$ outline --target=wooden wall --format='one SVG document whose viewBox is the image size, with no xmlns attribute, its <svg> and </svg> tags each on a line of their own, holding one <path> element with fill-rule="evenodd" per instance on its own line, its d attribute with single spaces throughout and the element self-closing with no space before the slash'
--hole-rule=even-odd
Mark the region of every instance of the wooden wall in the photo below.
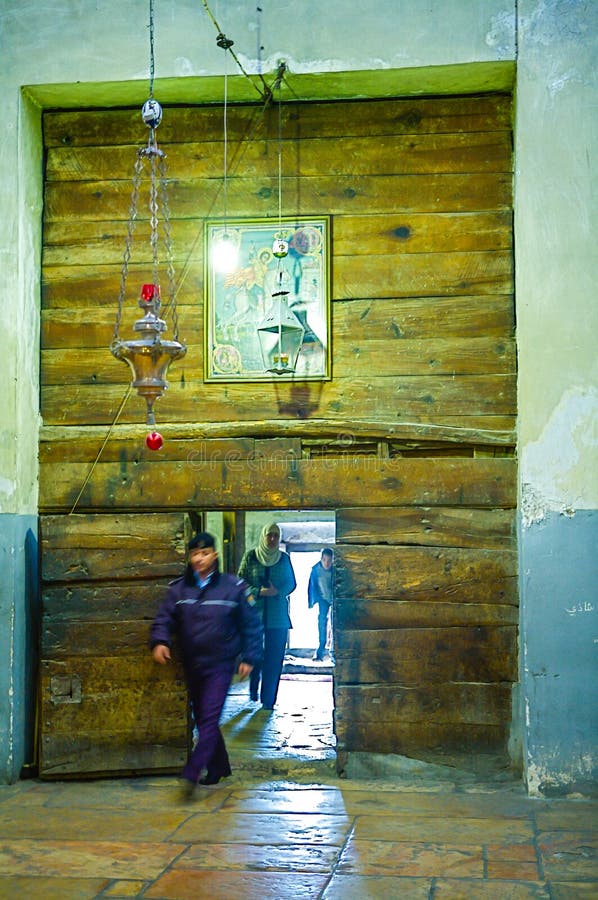
<svg viewBox="0 0 598 900">
<path fill-rule="evenodd" d="M 181 769 L 188 750 L 188 705 L 182 670 L 175 650 L 173 666 L 156 666 L 149 652 L 149 625 L 164 594 L 164 584 L 182 571 L 189 530 L 186 515 L 181 513 L 158 513 L 142 515 L 101 514 L 41 516 L 43 622 L 41 632 L 39 773 L 44 778 Z"/>
<path fill-rule="evenodd" d="M 332 380 L 319 383 L 204 384 L 203 379 L 203 221 L 222 214 L 222 111 L 219 107 L 166 108 L 157 139 L 167 154 L 181 337 L 189 346 L 186 358 L 171 368 L 169 392 L 155 405 L 159 429 L 167 440 L 159 454 L 145 449 L 145 402 L 132 394 L 118 413 L 128 385 L 128 369 L 110 354 L 136 148 L 147 140 L 138 109 L 45 113 L 46 178 L 43 261 L 40 510 L 52 514 L 218 509 L 337 509 L 339 585 L 337 619 L 336 726 L 341 754 L 356 750 L 409 753 L 436 747 L 504 748 L 510 723 L 510 686 L 517 676 L 516 561 L 513 528 L 516 493 L 515 429 L 516 399 L 511 208 L 511 97 L 488 96 L 283 105 L 283 215 L 331 215 Z M 228 212 L 231 217 L 277 216 L 278 110 L 242 105 L 229 110 Z M 130 295 L 121 335 L 137 316 L 138 285 L 149 279 L 147 221 L 138 222 L 129 277 Z"/>
</svg>

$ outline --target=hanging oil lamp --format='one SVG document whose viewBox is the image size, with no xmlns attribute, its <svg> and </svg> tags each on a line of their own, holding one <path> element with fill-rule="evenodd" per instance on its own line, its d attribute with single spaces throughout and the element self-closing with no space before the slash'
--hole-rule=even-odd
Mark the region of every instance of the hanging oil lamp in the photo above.
<svg viewBox="0 0 598 900">
<path fill-rule="evenodd" d="M 288 308 L 287 299 L 289 292 L 283 289 L 283 271 L 281 261 L 288 255 L 288 242 L 278 235 L 273 243 L 273 254 L 278 260 L 277 276 L 279 289 L 272 294 L 273 303 L 257 330 L 264 367 L 267 372 L 276 375 L 291 374 L 295 372 L 298 355 L 302 347 L 305 330 L 296 315 Z"/>
<path fill-rule="evenodd" d="M 165 154 L 158 148 L 155 132 L 162 118 L 162 108 L 151 96 L 142 109 L 142 117 L 150 132 L 147 146 L 138 150 L 135 168 L 115 327 L 110 350 L 115 357 L 125 361 L 132 370 L 132 385 L 147 402 L 146 424 L 155 425 L 154 403 L 168 387 L 166 376 L 170 362 L 185 356 L 186 346 L 178 340 L 178 323 L 170 231 L 165 161 Z M 144 165 L 149 162 L 149 187 L 150 243 L 152 251 L 152 281 L 141 286 L 139 306 L 145 314 L 134 323 L 134 330 L 138 335 L 136 339 L 122 340 L 119 333 L 135 224 Z M 161 216 L 162 220 L 167 275 L 169 287 L 169 300 L 166 308 L 170 310 L 173 326 L 173 340 L 164 340 L 162 336 L 167 328 L 165 319 L 160 318 L 161 302 L 159 278 L 158 246 L 159 242 L 158 226 Z"/>
<path fill-rule="evenodd" d="M 272 253 L 278 264 L 276 276 L 278 281 L 278 290 L 272 293 L 272 305 L 257 329 L 258 338 L 265 371 L 278 376 L 295 373 L 297 359 L 303 343 L 305 329 L 297 317 L 289 308 L 287 304 L 288 291 L 283 289 L 283 279 L 284 275 L 283 262 L 288 255 L 289 247 L 286 234 L 281 227 L 282 217 L 282 112 L 280 91 L 287 64 L 280 62 L 274 87 L 279 90 L 278 109 L 278 214 L 279 230 L 273 241 Z"/>
</svg>

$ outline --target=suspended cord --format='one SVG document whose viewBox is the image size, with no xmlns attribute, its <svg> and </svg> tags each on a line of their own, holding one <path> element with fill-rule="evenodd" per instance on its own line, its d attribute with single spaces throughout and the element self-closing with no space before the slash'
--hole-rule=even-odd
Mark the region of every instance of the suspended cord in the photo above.
<svg viewBox="0 0 598 900">
<path fill-rule="evenodd" d="M 280 62 L 272 88 L 266 83 L 260 71 L 259 76 L 264 87 L 264 92 L 262 93 L 243 67 L 232 49 L 233 41 L 227 38 L 222 31 L 206 0 L 202 0 L 205 9 L 218 32 L 217 45 L 230 53 L 240 70 L 258 92 L 263 101 L 260 117 L 249 123 L 250 127 L 246 135 L 239 140 L 233 160 L 233 167 L 238 161 L 238 157 L 247 147 L 262 122 L 266 110 L 273 102 L 275 89 L 281 90 L 282 83 L 289 87 L 286 77 L 287 67 L 284 61 Z M 202 237 L 202 227 L 197 231 L 179 275 L 175 296 L 179 294 L 190 270 L 195 251 Z M 225 147 L 225 176 L 222 187 L 225 194 L 224 201 L 224 218 L 227 219 L 228 145 L 228 129 L 226 112 L 225 108 L 225 131 L 224 137 Z M 281 217 L 281 186 L 282 154 L 281 141 L 279 137 L 279 221 Z M 227 72 L 225 69 L 225 107 L 228 106 Z M 279 94 L 279 136 L 281 132 L 281 103 Z M 208 217 L 218 202 L 218 193 L 213 200 Z M 261 14 L 261 6 L 256 8 Z M 262 48 L 260 42 L 260 53 Z"/>
<path fill-rule="evenodd" d="M 96 466 L 115 426 L 128 399 L 132 388 L 132 383 L 129 384 L 116 414 L 110 426 L 107 434 L 85 479 L 68 515 L 72 515 L 84 491 L 92 476 Z"/>
<path fill-rule="evenodd" d="M 154 76 L 155 72 L 154 59 L 154 0 L 149 0 L 149 18 L 150 40 L 150 70 L 149 93 L 149 98 L 153 99 Z"/>
<path fill-rule="evenodd" d="M 280 91 L 280 85 L 279 83 L 278 112 L 278 206 L 279 230 L 281 230 L 282 214 L 282 111 Z"/>
<path fill-rule="evenodd" d="M 227 206 L 227 184 L 228 162 L 228 128 L 227 119 L 228 97 L 228 82 L 227 59 L 227 54 L 230 50 L 234 42 L 220 32 L 217 39 L 217 45 L 224 50 L 225 55 L 224 66 L 224 93 L 223 116 L 223 137 L 224 141 L 223 160 L 224 177 L 223 178 L 223 201 L 225 225 L 226 232 Z"/>
<path fill-rule="evenodd" d="M 271 90 L 265 81 L 261 73 L 257 74 L 263 86 L 263 94 L 262 92 L 252 79 L 241 63 L 234 51 L 231 48 L 230 53 L 242 73 L 257 91 L 264 100 L 271 96 Z M 212 22 L 218 31 L 219 35 L 223 33 L 216 19 L 210 9 L 206 0 L 202 0 L 205 9 Z"/>
</svg>

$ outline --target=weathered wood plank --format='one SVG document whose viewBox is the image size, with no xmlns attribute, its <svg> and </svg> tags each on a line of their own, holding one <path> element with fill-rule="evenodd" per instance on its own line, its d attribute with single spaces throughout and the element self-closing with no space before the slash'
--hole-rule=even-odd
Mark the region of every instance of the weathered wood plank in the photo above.
<svg viewBox="0 0 598 900">
<path fill-rule="evenodd" d="M 349 728 L 344 722 L 337 734 L 337 751 L 395 754 L 425 759 L 427 753 L 435 762 L 454 751 L 466 754 L 496 752 L 505 753 L 508 736 L 508 726 L 504 723 L 495 725 L 489 724 L 485 725 L 454 723 L 442 724 L 411 723 L 401 722 L 385 723 L 385 727 L 376 729 L 368 722 L 353 721 Z"/>
<path fill-rule="evenodd" d="M 292 442 L 286 449 L 287 454 L 303 455 L 302 448 L 317 440 L 320 447 L 340 450 L 364 445 L 372 441 L 393 447 L 392 457 L 401 456 L 404 448 L 412 452 L 417 446 L 433 455 L 433 449 L 441 446 L 457 455 L 464 455 L 464 448 L 480 446 L 495 448 L 501 453 L 512 453 L 516 435 L 507 426 L 508 420 L 502 421 L 502 430 L 486 431 L 477 422 L 477 427 L 409 423 L 399 426 L 364 421 L 351 423 L 351 436 L 346 433 L 347 422 L 318 419 L 304 421 L 267 421 L 241 423 L 161 424 L 160 428 L 165 440 L 159 456 L 164 460 L 210 460 L 230 458 L 239 459 L 254 458 L 254 441 L 269 440 L 261 437 L 277 431 L 282 435 L 277 441 L 276 455 L 280 457 L 281 447 L 278 441 Z M 48 463 L 84 462 L 91 466 L 99 457 L 104 462 L 124 461 L 137 462 L 141 459 L 153 459 L 155 454 L 145 446 L 146 426 L 116 424 L 108 436 L 103 426 L 44 426 L 40 431 L 39 458 L 41 468 Z"/>
<path fill-rule="evenodd" d="M 176 667 L 157 667 L 147 651 L 143 657 L 96 658 L 82 657 L 43 662 L 40 692 L 42 735 L 40 746 L 40 775 L 45 778 L 56 774 L 155 770 L 160 769 L 177 770 L 184 761 L 188 743 L 187 719 L 188 715 L 188 702 L 181 674 Z M 75 697 L 63 696 L 64 684 L 74 680 L 76 687 Z"/>
<path fill-rule="evenodd" d="M 46 733 L 55 737 L 75 732 L 81 736 L 104 735 L 118 735 L 125 745 L 132 742 L 137 744 L 140 738 L 134 737 L 136 729 L 153 743 L 160 743 L 167 735 L 170 730 L 180 731 L 181 721 L 186 722 L 187 696 L 184 686 L 177 692 L 166 692 L 161 686 L 148 684 L 138 689 L 131 689 L 125 684 L 114 684 L 114 692 L 82 691 L 81 703 L 57 703 L 51 708 L 52 726 Z M 147 709 L 155 706 L 150 697 L 150 688 L 160 689 L 162 693 L 159 714 L 155 717 L 160 720 L 154 724 L 148 721 Z M 42 682 L 42 691 L 50 689 Z"/>
<path fill-rule="evenodd" d="M 92 325 L 100 316 L 102 322 L 110 323 L 113 330 L 119 292 L 122 264 L 122 260 L 116 263 L 93 266 L 44 266 L 42 270 L 42 313 L 51 309 L 75 309 L 74 315 L 87 314 Z M 177 295 L 177 306 L 181 314 L 193 317 L 190 324 L 201 329 L 202 321 L 200 310 L 203 293 L 203 267 L 197 256 L 201 252 L 193 246 L 187 248 L 187 255 L 184 266 L 175 267 Z M 135 314 L 141 286 L 147 280 L 151 267 L 146 248 L 139 247 L 137 258 L 129 264 L 124 310 Z M 204 228 L 197 227 L 196 240 L 201 243 Z M 160 266 L 159 274 L 163 284 L 168 284 Z M 86 327 L 84 320 L 81 327 Z"/>
<path fill-rule="evenodd" d="M 368 723 L 376 730 L 383 730 L 400 722 L 406 723 L 443 724 L 452 723 L 501 725 L 511 713 L 511 684 L 460 684 L 434 685 L 432 689 L 424 687 L 406 687 L 399 685 L 340 685 L 335 688 L 335 721 L 342 732 L 349 731 L 353 722 Z"/>
<path fill-rule="evenodd" d="M 417 296 L 458 295 L 465 293 L 479 294 L 490 293 L 503 294 L 513 290 L 513 263 L 511 254 L 507 252 L 452 253 L 443 258 L 443 254 L 404 254 L 399 265 L 396 254 L 374 257 L 335 257 L 333 287 L 335 297 L 344 299 L 365 297 L 378 298 Z"/>
<path fill-rule="evenodd" d="M 513 299 L 511 295 L 488 295 L 466 297 L 386 298 L 334 302 L 332 330 L 333 351 L 338 341 L 342 345 L 364 334 L 370 341 L 387 340 L 391 348 L 401 348 L 395 341 L 423 340 L 428 341 L 447 340 L 512 339 L 514 323 Z M 60 305 L 43 310 L 41 337 L 43 349 L 61 349 L 82 347 L 108 349 L 114 330 L 116 310 L 113 299 L 118 296 L 115 270 L 112 306 L 105 305 L 95 296 L 89 298 L 93 306 L 81 307 L 87 291 L 86 280 L 71 284 L 63 283 L 68 290 L 67 294 L 55 298 Z M 180 333 L 193 346 L 200 343 L 203 330 L 202 305 L 196 298 L 193 305 L 178 305 Z M 128 332 L 136 315 L 132 307 L 125 311 L 121 331 L 123 335 Z"/>
<path fill-rule="evenodd" d="M 184 513 L 158 512 L 141 517 L 137 514 L 116 513 L 104 516 L 100 515 L 45 516 L 40 519 L 40 535 L 43 554 L 55 552 L 62 549 L 90 550 L 119 550 L 126 553 L 146 553 L 159 547 L 169 553 L 176 563 L 184 558 L 185 527 L 186 517 Z"/>
<path fill-rule="evenodd" d="M 179 574 L 173 563 L 174 554 L 169 546 L 151 545 L 148 541 L 143 549 L 133 554 L 130 548 L 105 548 L 97 549 L 77 548 L 53 549 L 44 553 L 43 558 L 42 578 L 46 581 L 62 581 L 101 580 L 111 577 L 124 578 L 160 578 L 167 579 Z"/>
<path fill-rule="evenodd" d="M 323 172 L 340 175 L 397 174 L 418 174 L 492 172 L 511 171 L 512 143 L 509 129 L 495 132 L 428 134 L 413 136 L 381 135 L 374 141 L 370 135 L 327 138 L 320 137 L 283 140 L 282 151 L 286 171 L 295 172 L 298 177 L 314 177 Z M 65 181 L 72 183 L 91 180 L 132 180 L 136 155 L 131 146 L 118 146 L 50 148 L 47 155 L 46 177 L 47 183 Z M 164 146 L 169 178 L 180 180 L 209 179 L 220 178 L 222 171 L 222 140 L 203 139 L 201 143 L 191 142 Z M 245 147 L 230 170 L 230 174 L 256 178 L 271 175 L 278 150 L 278 137 L 273 134 L 269 141 L 258 137 Z"/>
<path fill-rule="evenodd" d="M 63 734 L 54 735 L 46 730 L 41 736 L 39 769 L 41 779 L 48 779 L 81 776 L 157 773 L 178 773 L 185 761 L 187 754 L 187 742 L 176 733 L 163 733 L 154 740 L 139 731 L 135 733 L 103 730 L 85 733 L 76 730 Z"/>
<path fill-rule="evenodd" d="M 61 583 L 56 586 L 44 585 L 42 592 L 42 603 L 44 626 L 67 621 L 72 623 L 88 621 L 101 622 L 109 621 L 113 623 L 128 619 L 138 620 L 152 618 L 165 595 L 165 583 L 164 579 L 150 580 L 141 581 L 95 581 L 75 583 Z M 178 576 L 182 570 L 182 564 L 179 564 L 179 569 L 172 577 Z"/>
<path fill-rule="evenodd" d="M 230 465 L 223 461 L 161 462 L 158 457 L 154 462 L 134 464 L 98 463 L 80 497 L 78 509 L 82 512 L 95 509 L 279 509 L 334 509 L 354 504 L 357 499 L 361 506 L 446 505 L 513 508 L 516 504 L 516 462 L 512 459 L 436 459 L 432 467 L 427 459 L 296 460 L 271 459 L 258 462 L 237 460 Z M 40 509 L 48 511 L 71 508 L 89 472 L 89 466 L 81 464 L 62 465 L 58 463 L 46 465 L 40 489 Z"/>
<path fill-rule="evenodd" d="M 512 223 L 510 210 L 490 211 L 485 210 L 465 213 L 413 213 L 407 216 L 387 215 L 336 216 L 334 220 L 334 256 L 351 256 L 399 254 L 418 253 L 485 251 L 511 250 L 512 245 Z"/>
<path fill-rule="evenodd" d="M 482 209 L 491 210 L 509 209 L 511 194 L 511 173 L 489 173 L 413 175 L 351 175 L 308 177 L 284 176 L 281 180 L 282 216 L 335 215 L 356 215 L 390 213 L 397 215 L 414 212 L 470 212 Z M 127 220 L 131 193 L 130 183 L 96 180 L 71 183 L 67 192 L 59 182 L 47 183 L 44 198 L 44 222 L 67 220 L 74 217 L 97 222 Z M 273 175 L 269 177 L 232 177 L 227 180 L 228 213 L 230 217 L 276 217 L 278 213 L 278 179 Z M 219 215 L 222 205 L 220 195 L 223 180 L 220 176 L 216 179 L 187 180 L 175 183 L 170 187 L 169 202 L 173 218 L 201 219 Z"/>
<path fill-rule="evenodd" d="M 103 348 L 110 359 L 114 359 L 108 350 L 113 338 L 115 324 L 116 304 L 111 309 L 107 306 L 98 308 L 68 308 L 45 311 L 42 315 L 41 339 L 43 348 Z M 188 331 L 196 340 L 201 339 L 203 329 L 201 323 L 202 309 L 196 302 L 194 306 L 178 306 L 180 337 L 184 339 L 184 331 Z M 124 311 L 120 329 L 121 337 L 133 337 L 133 322 L 140 317 L 140 310 L 135 307 L 131 297 L 131 302 Z M 172 324 L 168 318 L 166 338 L 172 337 Z"/>
<path fill-rule="evenodd" d="M 339 509 L 336 514 L 336 539 L 338 543 L 361 544 L 406 544 L 432 546 L 477 547 L 514 549 L 516 523 L 514 511 L 501 509 L 423 508 L 390 508 Z"/>
<path fill-rule="evenodd" d="M 281 121 L 283 137 L 297 138 L 301 137 L 394 134 L 432 134 L 494 131 L 512 128 L 512 98 L 507 95 L 484 95 L 467 97 L 430 99 L 424 98 L 316 103 L 286 103 L 281 105 Z M 147 132 L 141 121 L 139 110 L 135 109 L 107 109 L 100 115 L 95 111 L 48 111 L 43 114 L 44 142 L 47 147 L 114 145 L 126 143 L 144 146 Z M 167 107 L 159 131 L 160 143 L 187 142 L 203 135 L 208 139 L 222 137 L 222 106 L 212 104 L 204 107 Z M 278 113 L 276 109 L 276 122 L 263 114 L 263 104 L 230 105 L 227 125 L 229 142 L 247 142 L 248 136 L 277 133 Z"/>
<path fill-rule="evenodd" d="M 417 376 L 359 379 L 339 379 L 325 383 L 262 383 L 258 393 L 249 392 L 245 384 L 226 384 L 225 390 L 215 384 L 206 385 L 189 377 L 184 362 L 170 371 L 170 387 L 163 399 L 156 404 L 157 415 L 166 421 L 225 422 L 232 409 L 237 420 L 272 419 L 277 411 L 280 418 L 345 417 L 349 432 L 351 419 L 411 421 L 441 420 L 453 416 L 508 416 L 516 413 L 516 375 L 471 375 L 455 377 Z M 113 422 L 127 391 L 128 380 L 121 385 L 47 385 L 42 390 L 42 414 L 45 424 L 109 424 Z M 145 401 L 132 391 L 118 418 L 123 423 L 143 422 L 145 417 Z"/>
<path fill-rule="evenodd" d="M 338 544 L 335 563 L 336 575 L 336 593 L 340 603 L 343 598 L 362 597 L 378 599 L 423 600 L 442 602 L 481 602 L 510 603 L 516 595 L 517 557 L 515 550 L 473 549 L 467 548 L 360 545 Z"/>
<path fill-rule="evenodd" d="M 173 461 L 178 460 L 191 463 L 228 460 L 232 463 L 242 459 L 258 461 L 268 457 L 289 459 L 293 457 L 302 458 L 300 438 L 255 439 L 246 437 L 226 439 L 203 440 L 167 440 L 160 451 L 160 459 Z M 54 440 L 40 445 L 40 463 L 94 461 L 100 449 L 98 438 L 92 439 L 81 438 L 73 441 Z M 127 441 L 115 440 L 107 443 L 101 454 L 102 462 L 116 461 L 127 462 L 154 461 L 156 452 L 147 449 L 145 442 L 147 429 L 145 425 L 135 438 Z"/>
<path fill-rule="evenodd" d="M 148 606 L 144 617 L 136 620 L 119 619 L 118 621 L 84 621 L 48 620 L 44 617 L 41 639 L 42 653 L 45 658 L 73 660 L 73 648 L 77 649 L 77 654 L 84 654 L 88 657 L 95 656 L 105 656 L 149 652 L 149 628 L 157 608 Z M 166 593 L 168 578 L 162 581 L 162 593 Z M 123 678 L 127 678 L 124 671 Z"/>
<path fill-rule="evenodd" d="M 103 656 L 83 655 L 76 652 L 77 648 L 73 648 L 71 660 L 45 658 L 41 660 L 41 670 L 44 683 L 49 686 L 51 678 L 77 673 L 86 691 L 92 688 L 100 694 L 117 693 L 117 687 L 123 683 L 123 672 L 126 676 L 126 683 L 131 689 L 140 690 L 147 688 L 151 692 L 163 690 L 170 694 L 176 694 L 184 684 L 182 668 L 174 652 L 172 665 L 166 666 L 157 665 L 153 660 L 147 641 L 133 653 Z M 49 693 L 46 698 L 49 703 Z"/>
<path fill-rule="evenodd" d="M 513 682 L 517 680 L 517 654 L 516 650 L 517 630 L 515 626 L 500 626 L 492 627 L 472 626 L 447 628 L 412 628 L 342 631 L 336 635 L 336 659 L 335 678 L 338 684 L 382 684 L 395 683 L 418 686 L 442 683 L 479 682 L 484 683 Z"/>
<path fill-rule="evenodd" d="M 339 600 L 335 612 L 335 627 L 342 630 L 445 627 L 517 625 L 519 615 L 517 605 L 517 586 L 513 578 L 509 581 L 505 579 L 501 585 L 490 586 L 482 582 L 479 592 L 474 597 L 462 596 L 446 602 L 445 596 L 438 599 L 407 601 L 391 599 L 380 600 L 355 597 Z M 503 604 L 494 601 L 502 591 Z"/>
<path fill-rule="evenodd" d="M 387 340 L 369 340 L 365 337 L 357 336 L 350 342 L 336 341 L 334 345 L 335 376 L 339 378 L 365 377 L 373 371 L 379 376 L 432 374 L 437 375 L 504 374 L 515 371 L 516 355 L 515 341 L 508 339 L 477 338 L 467 339 L 460 338 L 417 341 L 395 339 L 394 345 Z M 122 370 L 106 347 L 100 348 L 80 348 L 72 346 L 66 349 L 41 350 L 41 377 L 44 384 L 68 384 L 122 383 Z M 188 344 L 184 367 L 197 371 L 203 371 L 203 347 L 198 344 Z"/>
<path fill-rule="evenodd" d="M 404 217 L 386 215 L 336 216 L 334 222 L 334 254 L 339 256 L 420 253 L 425 253 L 510 250 L 512 243 L 512 226 L 510 210 L 462 213 L 414 214 Z M 44 229 L 43 266 L 91 266 L 122 265 L 126 228 L 124 222 L 105 222 L 99 230 L 97 221 L 60 221 L 47 223 Z M 173 219 L 171 225 L 175 269 L 187 263 L 190 247 L 194 247 L 194 264 L 201 263 L 203 248 L 203 222 Z M 141 218 L 137 221 L 134 237 L 134 245 L 141 255 L 149 240 L 149 220 Z"/>
</svg>

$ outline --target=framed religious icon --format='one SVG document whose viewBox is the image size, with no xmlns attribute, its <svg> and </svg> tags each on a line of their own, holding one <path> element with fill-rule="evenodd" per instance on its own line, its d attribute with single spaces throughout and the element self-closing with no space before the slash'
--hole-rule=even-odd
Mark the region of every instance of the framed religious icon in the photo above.
<svg viewBox="0 0 598 900">
<path fill-rule="evenodd" d="M 205 226 L 205 304 L 204 353 L 206 381 L 326 380 L 330 378 L 330 224 L 328 216 L 315 217 L 233 220 L 207 220 Z"/>
</svg>

